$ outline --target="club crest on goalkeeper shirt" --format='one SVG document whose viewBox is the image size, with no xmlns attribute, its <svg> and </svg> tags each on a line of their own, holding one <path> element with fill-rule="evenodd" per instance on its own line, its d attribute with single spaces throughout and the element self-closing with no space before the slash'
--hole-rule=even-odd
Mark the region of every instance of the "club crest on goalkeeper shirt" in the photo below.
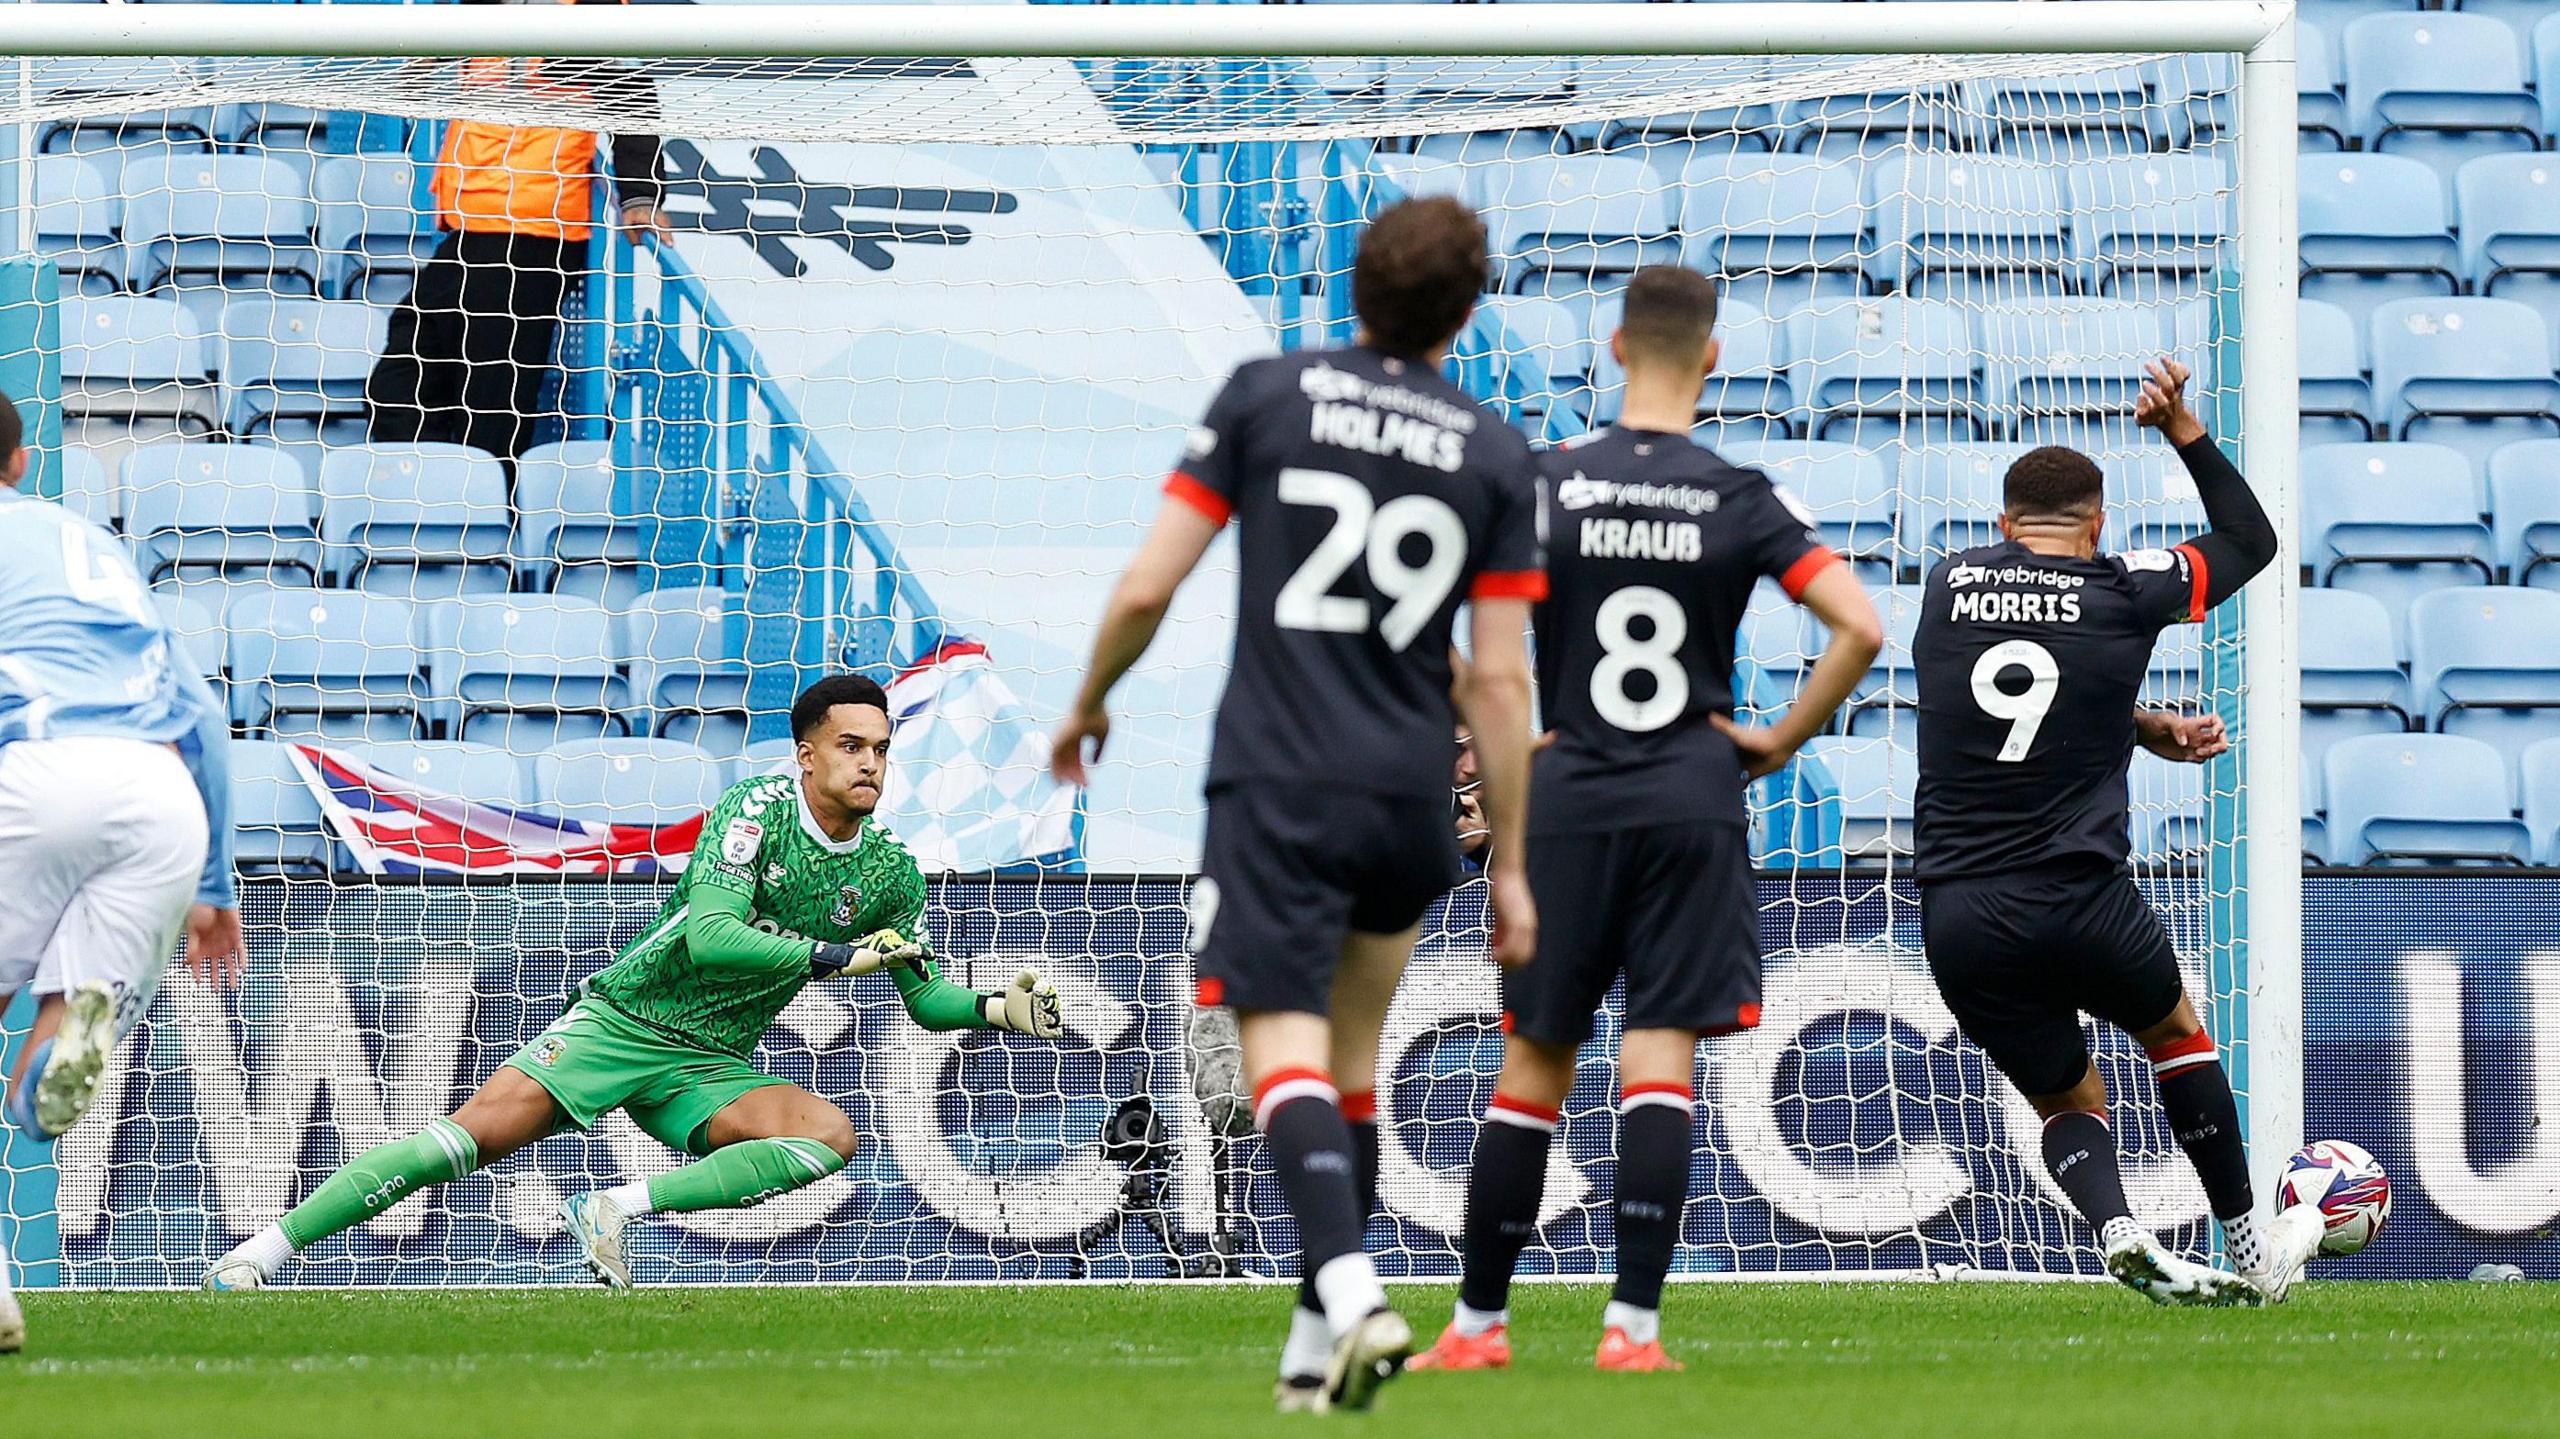
<svg viewBox="0 0 2560 1439">
<path fill-rule="evenodd" d="M 758 776 L 730 788 L 706 818 L 690 864 L 653 922 L 583 988 L 634 1018 L 708 1047 L 745 1055 L 809 979 L 805 963 L 774 971 L 714 970 L 697 962 L 686 949 L 685 926 L 695 900 L 707 885 L 749 895 L 749 914 L 757 928 L 812 940 L 849 943 L 886 927 L 920 940 L 926 889 L 916 863 L 903 844 L 875 818 L 866 820 L 850 841 L 832 841 L 815 825 L 793 776 Z M 751 832 L 755 841 L 744 855 L 733 855 L 732 839 Z"/>
</svg>

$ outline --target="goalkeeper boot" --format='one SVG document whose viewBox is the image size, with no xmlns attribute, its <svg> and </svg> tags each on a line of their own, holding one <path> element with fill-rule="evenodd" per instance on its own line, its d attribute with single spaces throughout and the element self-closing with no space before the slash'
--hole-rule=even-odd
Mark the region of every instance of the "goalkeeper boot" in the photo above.
<svg viewBox="0 0 2560 1439">
<path fill-rule="evenodd" d="M 2292 1284 L 2298 1279 L 2311 1259 L 2317 1256 L 2326 1229 L 2320 1211 L 2313 1205 L 2297 1205 L 2279 1212 L 2266 1228 L 2267 1267 L 2249 1276 L 2267 1304 L 2284 1303 Z"/>
<path fill-rule="evenodd" d="M 1683 1371 L 1686 1365 L 1667 1354 L 1658 1339 L 1639 1344 L 1624 1329 L 1613 1326 L 1607 1329 L 1595 1356 L 1595 1368 L 1604 1372 L 1642 1373 Z"/>
<path fill-rule="evenodd" d="M 1466 1334 L 1453 1322 L 1430 1349 L 1414 1356 L 1405 1367 L 1419 1371 L 1463 1371 L 1508 1368 L 1512 1358 L 1506 1326 L 1498 1324 L 1478 1334 Z"/>
<path fill-rule="evenodd" d="M 2111 1221 L 2103 1241 L 2107 1273 L 2157 1304 L 2207 1307 L 2252 1306 L 2265 1302 L 2259 1288 L 2241 1275 L 2187 1260 L 2168 1251 L 2129 1219 Z"/>
<path fill-rule="evenodd" d="M 65 1132 L 87 1112 L 97 1093 L 115 1043 L 116 990 L 105 982 L 88 982 L 67 994 L 61 1027 L 47 1047 L 41 1073 L 29 1077 L 34 1088 L 33 1107 L 38 1132 L 48 1140 Z"/>
<path fill-rule="evenodd" d="M 1372 1405 L 1379 1388 L 1403 1369 L 1413 1349 L 1412 1333 L 1406 1321 L 1391 1308 L 1380 1307 L 1362 1318 L 1337 1340 L 1327 1372 L 1320 1410 L 1364 1411 Z"/>
<path fill-rule="evenodd" d="M 267 1274 L 252 1261 L 227 1254 L 209 1270 L 200 1285 L 207 1292 L 242 1292 L 262 1289 L 267 1283 Z"/>
<path fill-rule="evenodd" d="M 632 1288 L 631 1263 L 624 1237 L 629 1221 L 625 1212 L 601 1191 L 572 1195 L 562 1203 L 561 1213 L 565 1229 L 580 1246 L 582 1256 L 598 1281 L 611 1289 Z"/>
</svg>

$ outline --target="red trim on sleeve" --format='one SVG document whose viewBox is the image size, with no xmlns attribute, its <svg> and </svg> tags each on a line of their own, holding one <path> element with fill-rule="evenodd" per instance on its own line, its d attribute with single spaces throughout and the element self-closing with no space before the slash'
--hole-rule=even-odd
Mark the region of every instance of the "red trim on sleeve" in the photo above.
<svg viewBox="0 0 2560 1439">
<path fill-rule="evenodd" d="M 2207 612 L 2208 564 L 2203 552 L 2191 544 L 2181 544 L 2174 548 L 2188 556 L 2191 567 L 2191 591 L 2190 608 L 2185 620 L 2190 623 L 2202 623 Z"/>
<path fill-rule="evenodd" d="M 1222 528 L 1232 517 L 1233 507 L 1226 498 L 1187 472 L 1175 470 L 1168 477 L 1163 490 L 1169 497 L 1188 505 Z"/>
<path fill-rule="evenodd" d="M 1486 572 L 1478 575 L 1470 591 L 1470 598 L 1478 600 L 1516 599 L 1534 603 L 1546 600 L 1549 593 L 1548 576 L 1541 570 Z"/>
<path fill-rule="evenodd" d="M 1215 977 L 1203 977 L 1197 980 L 1195 987 L 1195 1003 L 1198 1007 L 1209 1008 L 1221 1006 L 1224 1002 L 1224 985 L 1222 979 Z"/>
<path fill-rule="evenodd" d="M 1791 599 L 1800 600 L 1804 591 L 1818 575 L 1833 565 L 1841 562 L 1838 553 L 1826 547 L 1817 547 L 1808 551 L 1791 565 L 1779 578 L 1780 585 Z"/>
</svg>

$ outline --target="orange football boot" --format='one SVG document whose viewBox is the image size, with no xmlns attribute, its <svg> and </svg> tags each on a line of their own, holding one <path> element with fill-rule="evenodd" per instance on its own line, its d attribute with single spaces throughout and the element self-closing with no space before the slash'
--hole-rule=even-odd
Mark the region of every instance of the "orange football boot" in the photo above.
<svg viewBox="0 0 2560 1439">
<path fill-rule="evenodd" d="M 1452 1323 L 1442 1334 L 1432 1348 L 1409 1359 L 1405 1367 L 1409 1370 L 1439 1370 L 1452 1371 L 1508 1368 L 1511 1359 L 1506 1326 L 1496 1326 L 1478 1335 L 1466 1335 Z"/>
<path fill-rule="evenodd" d="M 1669 1356 L 1658 1340 L 1639 1345 L 1623 1329 L 1614 1326 L 1607 1329 L 1595 1357 L 1595 1369 L 1606 1372 L 1642 1373 L 1655 1372 L 1678 1372 L 1685 1369 L 1685 1365 Z"/>
</svg>

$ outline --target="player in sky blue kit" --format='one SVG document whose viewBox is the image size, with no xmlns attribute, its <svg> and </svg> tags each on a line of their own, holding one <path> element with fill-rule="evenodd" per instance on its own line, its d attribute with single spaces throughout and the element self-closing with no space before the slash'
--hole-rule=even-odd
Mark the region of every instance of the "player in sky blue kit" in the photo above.
<svg viewBox="0 0 2560 1439">
<path fill-rule="evenodd" d="M 32 986 L 40 1008 L 7 1089 L 6 1113 L 21 1131 L 49 1141 L 88 1111 L 117 1042 L 146 1012 L 180 932 L 186 933 L 189 963 L 211 981 L 236 978 L 243 956 L 228 823 L 227 719 L 179 640 L 166 629 L 120 541 L 88 520 L 19 492 L 29 458 L 16 405 L 0 395 L 0 1006 Z M 0 1352 L 21 1347 L 24 1325 L 0 1262 Z"/>
</svg>

